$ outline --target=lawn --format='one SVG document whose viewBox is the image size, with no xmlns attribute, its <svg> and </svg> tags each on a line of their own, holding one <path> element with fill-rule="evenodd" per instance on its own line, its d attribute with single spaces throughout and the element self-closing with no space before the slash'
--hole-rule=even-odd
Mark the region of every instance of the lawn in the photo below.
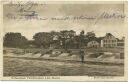
<svg viewBox="0 0 128 82">
<path fill-rule="evenodd" d="M 122 65 L 101 65 L 87 64 L 83 63 L 85 64 L 83 64 L 79 62 L 74 63 L 72 62 L 65 62 L 67 61 L 63 62 L 54 61 L 44 60 L 32 60 L 16 58 L 10 58 L 4 57 L 4 71 L 3 69 L 4 76 L 123 76 L 124 74 L 124 66 Z"/>
<path fill-rule="evenodd" d="M 107 52 L 120 53 L 124 53 L 124 48 L 87 48 L 83 49 L 83 50 L 88 53 L 89 51 L 89 53 L 92 52 L 90 53 L 97 52 Z M 21 52 L 22 51 L 29 52 L 33 53 L 38 51 L 42 53 L 44 53 L 50 50 L 48 49 L 34 48 L 23 49 L 13 48 L 4 48 L 4 50 L 10 51 L 14 51 L 19 52 L 17 51 Z M 73 52 L 77 52 L 80 50 L 78 49 L 67 49 Z M 64 49 L 53 49 L 55 50 L 64 51 Z"/>
</svg>

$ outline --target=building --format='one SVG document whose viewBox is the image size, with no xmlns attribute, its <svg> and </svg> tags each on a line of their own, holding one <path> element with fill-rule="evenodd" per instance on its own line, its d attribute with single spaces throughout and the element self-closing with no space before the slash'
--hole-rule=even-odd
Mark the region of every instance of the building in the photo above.
<svg viewBox="0 0 128 82">
<path fill-rule="evenodd" d="M 59 36 L 58 35 L 54 35 L 53 40 L 53 41 L 57 41 L 59 38 Z"/>
<path fill-rule="evenodd" d="M 117 38 L 112 35 L 111 33 L 106 33 L 106 35 L 101 41 L 101 47 L 117 47 Z"/>
<path fill-rule="evenodd" d="M 117 47 L 122 47 L 123 49 L 124 45 L 124 42 L 125 38 L 123 37 L 122 39 L 118 39 L 117 37 Z"/>
<path fill-rule="evenodd" d="M 69 39 L 74 37 L 75 35 L 76 37 L 76 32 L 72 30 L 68 31 L 69 30 L 63 30 L 65 31 L 61 31 L 60 37 L 65 39 Z"/>
<path fill-rule="evenodd" d="M 87 43 L 87 47 L 100 47 L 100 43 L 99 43 L 96 41 L 91 41 Z"/>
<path fill-rule="evenodd" d="M 59 44 L 60 44 L 59 40 L 59 36 L 58 35 L 54 35 L 53 38 L 53 40 L 50 44 L 50 48 L 53 49 L 51 48 L 55 49 L 53 48 L 59 48 Z"/>
</svg>

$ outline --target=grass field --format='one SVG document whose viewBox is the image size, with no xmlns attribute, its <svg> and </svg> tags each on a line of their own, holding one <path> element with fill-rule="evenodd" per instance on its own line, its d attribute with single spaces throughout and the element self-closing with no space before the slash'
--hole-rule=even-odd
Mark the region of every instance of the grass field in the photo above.
<svg viewBox="0 0 128 82">
<path fill-rule="evenodd" d="M 92 52 L 90 53 L 97 52 L 107 52 L 120 53 L 124 53 L 124 48 L 86 48 L 82 50 L 85 50 L 85 52 L 89 53 Z M 23 51 L 24 49 L 24 51 L 33 53 L 37 51 L 42 52 L 40 53 L 44 53 L 50 49 L 47 49 L 35 48 L 29 49 L 25 49 L 11 48 L 4 48 L 4 50 L 13 51 L 17 51 L 17 52 L 19 51 Z M 67 49 L 70 50 L 73 52 L 76 52 L 80 50 L 78 49 Z M 53 49 L 55 50 L 64 51 L 64 49 Z"/>
<path fill-rule="evenodd" d="M 8 58 L 4 57 L 4 71 L 3 69 L 4 76 L 87 76 L 85 75 L 90 76 L 123 76 L 124 74 L 124 66 L 122 65 L 116 65 L 112 66 L 106 65 L 101 65 L 85 64 L 85 63 L 83 64 L 79 62 L 77 63 L 65 62 L 61 62 L 45 60 L 31 60 L 16 58 Z"/>
<path fill-rule="evenodd" d="M 8 48 L 4 48 L 4 59 L 3 63 L 4 67 L 3 74 L 5 76 L 87 76 L 85 75 L 90 76 L 123 76 L 124 74 L 124 65 L 122 64 L 115 65 L 97 64 L 93 63 L 93 64 L 86 63 L 82 64 L 81 62 L 77 62 L 63 61 L 64 62 L 49 60 L 45 60 L 43 59 L 39 60 L 35 60 L 39 58 L 34 59 L 22 58 L 20 58 L 6 57 L 5 53 L 12 53 L 12 54 L 21 55 L 21 56 L 26 53 L 33 53 L 39 51 L 40 53 L 44 53 L 48 51 L 50 49 L 26 49 Z M 108 51 L 118 53 L 123 53 L 123 49 L 119 48 L 121 49 L 116 48 L 106 49 L 101 48 L 99 49 L 89 48 L 84 50 L 88 53 L 90 53 L 104 51 Z M 75 54 L 79 53 L 78 52 L 78 49 L 69 49 Z M 62 50 L 63 52 L 63 49 L 57 49 L 60 51 Z"/>
</svg>

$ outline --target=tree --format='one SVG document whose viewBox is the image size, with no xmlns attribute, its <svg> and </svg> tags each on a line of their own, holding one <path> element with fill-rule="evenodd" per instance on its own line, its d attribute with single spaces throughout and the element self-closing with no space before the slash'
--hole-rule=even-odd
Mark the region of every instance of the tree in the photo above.
<svg viewBox="0 0 128 82">
<path fill-rule="evenodd" d="M 60 31 L 60 34 L 61 38 L 71 38 L 75 36 L 76 34 L 76 32 L 72 30 L 68 31 L 69 30 L 62 30 L 64 31 Z"/>
<path fill-rule="evenodd" d="M 74 39 L 74 43 L 76 46 L 76 48 L 79 48 L 80 46 L 79 41 L 80 43 L 80 39 L 79 36 L 75 36 Z"/>
<path fill-rule="evenodd" d="M 84 32 L 85 33 L 83 29 L 80 33 L 80 36 L 84 36 Z"/>
<path fill-rule="evenodd" d="M 83 42 L 85 41 L 85 37 L 84 33 L 85 33 L 83 29 L 80 33 L 79 38 L 79 48 L 85 47 L 84 46 L 85 43 Z"/>
<path fill-rule="evenodd" d="M 9 32 L 10 33 L 6 33 L 4 37 L 4 41 L 3 45 L 7 47 L 17 47 L 21 48 L 26 47 L 27 41 L 28 41 L 25 36 L 22 36 L 21 33 L 17 33 Z"/>
<path fill-rule="evenodd" d="M 87 43 L 91 41 L 96 40 L 97 42 L 97 39 L 95 34 L 92 30 L 91 32 L 87 32 L 85 36 L 85 44 L 87 47 Z"/>
<path fill-rule="evenodd" d="M 50 34 L 54 36 L 57 35 L 61 34 L 59 33 L 61 32 L 51 31 Z"/>
<path fill-rule="evenodd" d="M 96 38 L 96 36 L 94 32 L 92 30 L 91 32 L 87 32 L 86 37 L 87 39 L 88 37 L 89 41 L 97 39 Z"/>
<path fill-rule="evenodd" d="M 54 40 L 52 40 L 52 35 L 50 33 L 46 32 L 40 32 L 38 33 L 37 33 L 33 36 L 34 42 L 35 43 L 37 47 L 42 47 L 46 48 L 50 47 L 50 43 Z"/>
<path fill-rule="evenodd" d="M 60 48 L 61 47 L 60 36 L 59 38 L 60 32 L 52 31 L 50 33 L 52 37 L 52 41 L 53 40 L 50 45 L 50 48 Z"/>
<path fill-rule="evenodd" d="M 72 39 L 71 41 L 71 39 L 75 37 L 74 36 L 76 35 L 76 32 L 72 30 L 67 31 L 69 30 L 62 30 L 64 31 L 60 31 L 60 39 L 62 42 L 62 47 L 66 49 L 67 49 L 69 44 L 71 44 Z"/>
</svg>

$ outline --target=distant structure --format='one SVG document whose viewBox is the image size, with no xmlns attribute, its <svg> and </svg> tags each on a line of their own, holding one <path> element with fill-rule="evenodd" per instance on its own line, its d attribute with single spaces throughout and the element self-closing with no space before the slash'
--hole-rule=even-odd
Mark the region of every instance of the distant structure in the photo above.
<svg viewBox="0 0 128 82">
<path fill-rule="evenodd" d="M 59 43 L 58 41 L 59 37 L 58 35 L 54 35 L 53 37 L 53 41 L 50 45 L 50 49 L 53 49 L 58 47 Z"/>
<path fill-rule="evenodd" d="M 116 37 L 115 37 L 110 33 L 106 33 L 105 37 L 101 40 L 101 47 L 117 47 L 117 42 L 118 42 Z"/>
<path fill-rule="evenodd" d="M 123 39 L 118 39 L 117 37 L 117 46 L 123 48 L 124 48 L 124 45 L 125 37 L 121 38 Z"/>
<path fill-rule="evenodd" d="M 55 35 L 54 34 L 53 41 L 57 41 L 59 38 L 59 36 Z"/>
<path fill-rule="evenodd" d="M 95 48 L 100 47 L 109 48 L 113 48 L 117 47 L 124 48 L 124 45 L 125 37 L 121 38 L 123 39 L 119 39 L 114 36 L 110 33 L 105 33 L 107 34 L 103 37 L 100 37 L 94 40 L 88 42 L 88 41 L 85 43 L 87 43 L 86 47 Z M 58 36 L 60 35 L 56 35 L 53 37 L 53 41 L 50 46 L 52 48 L 59 48 L 59 46 L 61 46 L 65 44 L 65 42 L 64 44 L 62 40 L 59 41 L 59 37 L 60 37 L 64 40 L 72 39 L 75 35 L 76 37 L 76 33 L 75 32 L 71 30 L 72 31 L 64 31 L 62 35 Z M 78 45 L 76 41 L 75 43 L 77 45 Z M 86 39 L 84 39 L 85 41 L 86 41 Z"/>
<path fill-rule="evenodd" d="M 72 37 L 76 36 L 76 32 L 72 30 L 68 31 L 63 31 L 63 33 L 59 36 L 62 38 L 67 39 L 74 38 Z"/>
<path fill-rule="evenodd" d="M 100 47 L 100 43 L 99 43 L 96 41 L 91 41 L 87 43 L 87 47 Z"/>
</svg>

